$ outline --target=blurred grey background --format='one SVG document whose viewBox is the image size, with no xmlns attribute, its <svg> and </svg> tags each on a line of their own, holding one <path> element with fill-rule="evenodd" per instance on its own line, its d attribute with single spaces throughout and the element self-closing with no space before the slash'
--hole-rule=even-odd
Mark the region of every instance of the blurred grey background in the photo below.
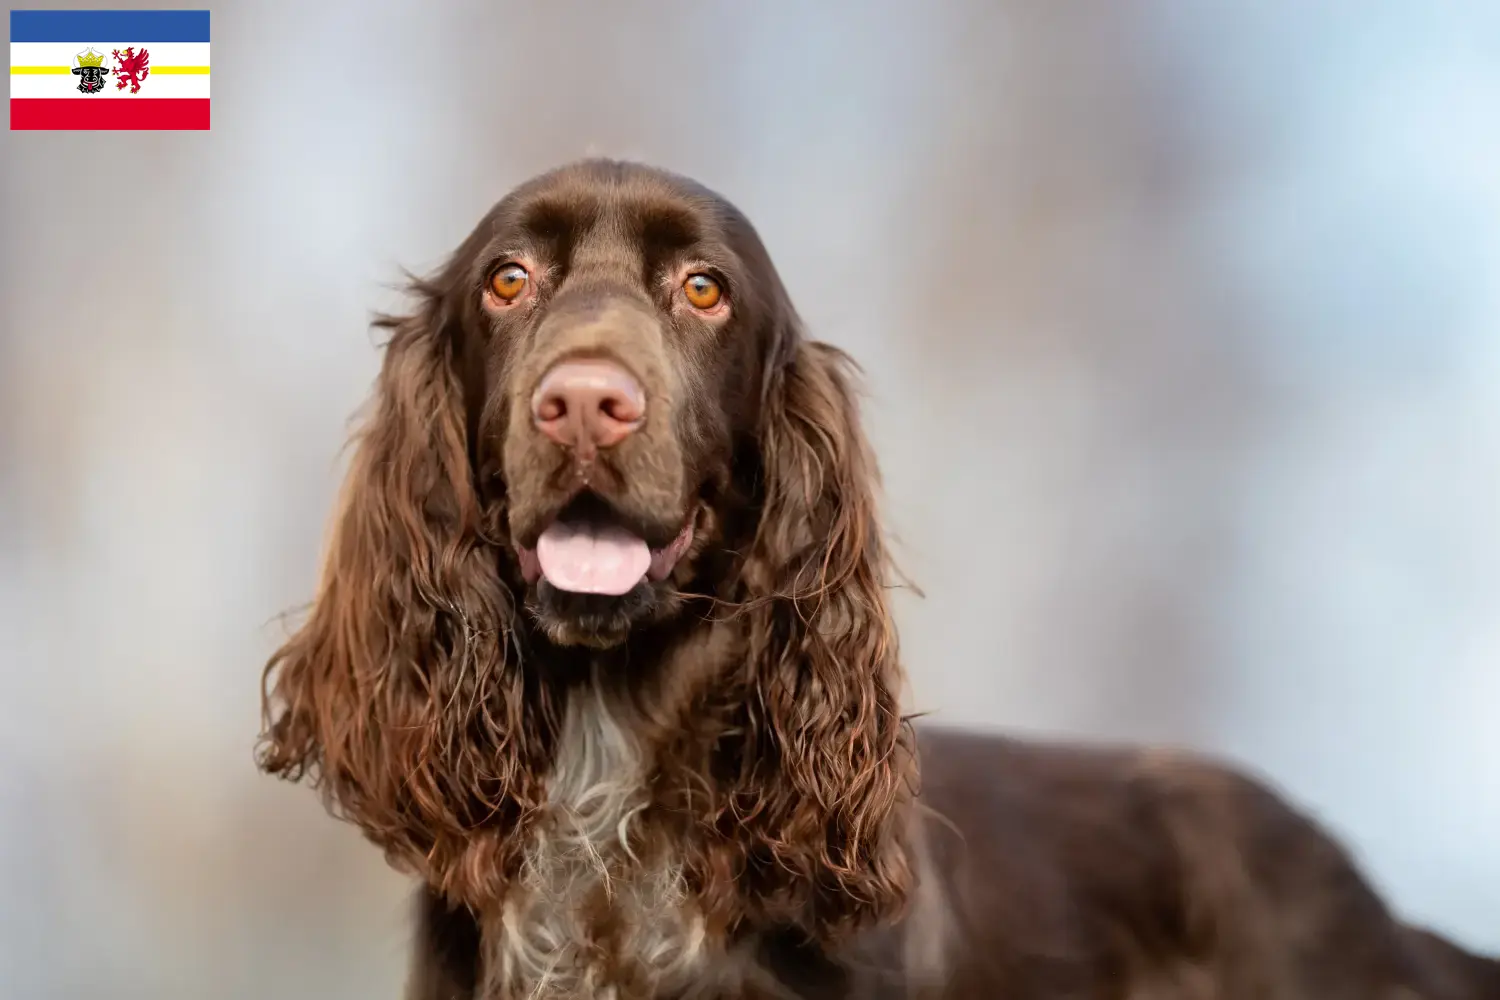
<svg viewBox="0 0 1500 1000">
<path fill-rule="evenodd" d="M 406 886 L 353 831 L 325 818 L 312 793 L 255 774 L 259 669 L 283 632 L 276 616 L 309 598 L 348 423 L 377 369 L 368 313 L 393 303 L 400 268 L 430 269 L 509 187 L 538 170 L 587 153 L 640 158 L 699 177 L 755 219 L 813 331 L 863 359 L 901 559 L 928 596 L 899 606 L 917 706 L 950 721 L 1066 736 L 1187 743 L 1230 756 L 1274 780 L 1343 836 L 1401 911 L 1476 946 L 1500 951 L 1500 10 L 1495 4 L 910 2 L 808 5 L 782 0 L 638 4 L 261 0 L 213 8 L 214 126 L 210 133 L 9 133 L 4 136 L 0 379 L 0 994 L 20 998 L 394 997 L 407 943 Z"/>
</svg>

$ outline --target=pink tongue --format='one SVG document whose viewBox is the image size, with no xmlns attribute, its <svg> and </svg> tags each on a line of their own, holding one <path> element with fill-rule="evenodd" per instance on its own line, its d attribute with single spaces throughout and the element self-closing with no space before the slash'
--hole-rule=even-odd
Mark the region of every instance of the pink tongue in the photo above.
<svg viewBox="0 0 1500 1000">
<path fill-rule="evenodd" d="M 628 592 L 645 577 L 651 563 L 651 554 L 644 540 L 621 528 L 566 525 L 555 521 L 538 539 L 536 550 L 542 573 L 553 586 L 569 592 L 622 595 Z"/>
</svg>

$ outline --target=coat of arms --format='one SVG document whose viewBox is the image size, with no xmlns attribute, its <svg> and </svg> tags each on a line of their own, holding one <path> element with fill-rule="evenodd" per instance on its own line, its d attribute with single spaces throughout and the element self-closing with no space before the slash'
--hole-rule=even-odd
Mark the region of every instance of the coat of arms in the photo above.
<svg viewBox="0 0 1500 1000">
<path fill-rule="evenodd" d="M 116 85 L 118 90 L 122 90 L 129 86 L 132 94 L 139 92 L 141 83 L 150 73 L 148 51 L 143 48 L 137 53 L 133 47 L 128 46 L 122 51 L 117 49 L 113 51 L 115 62 Z"/>
<path fill-rule="evenodd" d="M 80 77 L 77 89 L 83 94 L 97 94 L 104 89 L 104 77 L 111 71 L 103 65 L 105 56 L 90 48 L 76 55 L 71 71 L 73 75 Z"/>
</svg>

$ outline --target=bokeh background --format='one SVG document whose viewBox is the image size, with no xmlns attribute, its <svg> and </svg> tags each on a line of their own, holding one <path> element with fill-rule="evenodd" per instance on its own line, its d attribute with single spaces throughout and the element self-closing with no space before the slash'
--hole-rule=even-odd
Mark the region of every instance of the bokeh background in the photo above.
<svg viewBox="0 0 1500 1000">
<path fill-rule="evenodd" d="M 642 158 L 695 176 L 735 200 L 757 223 L 813 331 L 863 360 L 901 560 L 928 595 L 899 605 L 915 705 L 951 722 L 1070 737 L 1186 743 L 1231 757 L 1269 777 L 1341 835 L 1401 911 L 1476 946 L 1500 952 L 1500 51 L 1500 6 L 1403 2 L 1174 3 L 697 1 L 647 4 L 262 0 L 213 6 L 214 129 L 202 134 L 5 134 L 0 263 L 0 993 L 18 1000 L 396 996 L 407 946 L 406 886 L 353 831 L 326 818 L 311 793 L 257 776 L 252 764 L 260 667 L 285 628 L 277 616 L 309 598 L 348 423 L 377 369 L 368 313 L 393 304 L 401 267 L 432 268 L 510 185 L 584 153 Z"/>
</svg>

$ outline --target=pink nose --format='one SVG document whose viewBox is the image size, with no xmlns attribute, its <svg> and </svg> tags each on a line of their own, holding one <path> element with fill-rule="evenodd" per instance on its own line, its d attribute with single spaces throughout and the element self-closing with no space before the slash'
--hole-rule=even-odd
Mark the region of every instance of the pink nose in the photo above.
<svg viewBox="0 0 1500 1000">
<path fill-rule="evenodd" d="M 619 365 L 603 360 L 563 361 L 546 373 L 532 398 L 532 412 L 535 425 L 552 440 L 564 446 L 589 451 L 617 444 L 640 426 L 645 416 L 645 393 L 639 382 Z"/>
</svg>

